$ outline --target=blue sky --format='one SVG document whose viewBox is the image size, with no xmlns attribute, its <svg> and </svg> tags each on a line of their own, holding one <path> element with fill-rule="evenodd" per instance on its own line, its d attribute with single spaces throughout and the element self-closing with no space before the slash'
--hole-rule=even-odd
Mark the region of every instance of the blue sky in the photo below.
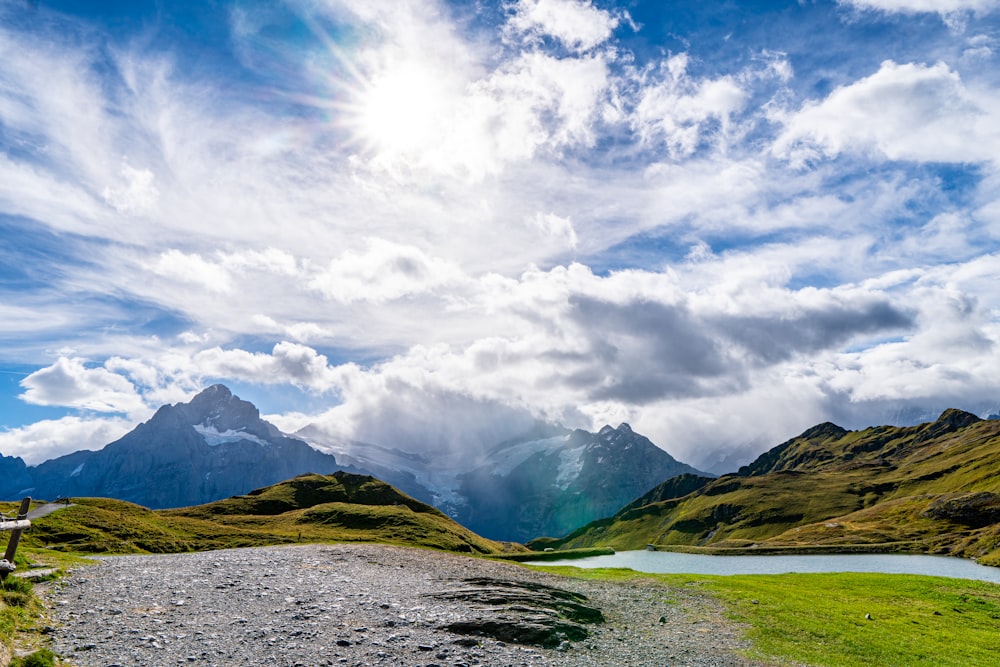
<svg viewBox="0 0 1000 667">
<path fill-rule="evenodd" d="M 100 447 L 149 417 L 158 405 L 185 400 L 211 382 L 225 382 L 286 431 L 312 425 L 321 445 L 352 438 L 416 451 L 473 451 L 525 431 L 536 418 L 590 429 L 626 421 L 680 459 L 710 469 L 742 461 L 816 423 L 830 419 L 849 427 L 920 420 L 952 406 L 986 415 L 1000 407 L 1000 169 L 1000 0 L 825 0 L 774 2 L 320 0 L 96 3 L 0 0 L 0 452 L 34 463 L 75 449 Z"/>
</svg>

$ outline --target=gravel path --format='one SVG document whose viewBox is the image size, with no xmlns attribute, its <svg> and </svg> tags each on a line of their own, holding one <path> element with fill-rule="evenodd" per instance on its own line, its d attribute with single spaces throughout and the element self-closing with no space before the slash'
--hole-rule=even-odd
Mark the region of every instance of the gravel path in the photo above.
<svg viewBox="0 0 1000 667">
<path fill-rule="evenodd" d="M 128 556 L 103 559 L 98 566 L 78 569 L 43 593 L 53 622 L 54 649 L 78 667 L 197 665 L 262 666 L 371 665 L 425 667 L 610 665 L 623 666 L 753 666 L 736 653 L 747 646 L 713 600 L 697 591 L 667 588 L 649 580 L 621 583 L 574 580 L 536 572 L 516 565 L 422 550 L 373 545 L 310 545 L 278 548 L 243 549 L 160 556 Z M 587 596 L 586 604 L 601 609 L 607 622 L 588 626 L 590 637 L 551 648 L 519 645 L 490 638 L 462 636 L 440 628 L 451 623 L 521 613 L 515 608 L 487 608 L 477 603 L 438 597 L 467 587 L 469 578 L 487 578 L 553 586 Z"/>
</svg>

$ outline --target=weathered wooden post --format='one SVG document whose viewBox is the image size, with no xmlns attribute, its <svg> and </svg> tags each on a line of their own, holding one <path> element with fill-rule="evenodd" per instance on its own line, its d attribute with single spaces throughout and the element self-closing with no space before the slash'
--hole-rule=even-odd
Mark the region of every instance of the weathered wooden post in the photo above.
<svg viewBox="0 0 1000 667">
<path fill-rule="evenodd" d="M 15 520 L 6 520 L 0 519 L 0 531 L 11 531 L 6 551 L 0 562 L 0 581 L 4 580 L 8 574 L 16 569 L 14 562 L 16 552 L 22 532 L 31 526 L 27 516 L 31 501 L 31 497 L 24 497 L 22 501 Z"/>
</svg>

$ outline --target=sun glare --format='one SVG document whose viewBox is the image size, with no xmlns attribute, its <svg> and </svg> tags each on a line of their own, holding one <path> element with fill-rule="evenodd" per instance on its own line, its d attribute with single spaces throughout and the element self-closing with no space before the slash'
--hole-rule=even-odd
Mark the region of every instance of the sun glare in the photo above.
<svg viewBox="0 0 1000 667">
<path fill-rule="evenodd" d="M 393 154 L 397 156 L 412 156 L 430 148 L 439 140 L 445 121 L 444 92 L 440 83 L 424 68 L 408 64 L 393 68 L 377 76 L 362 93 L 358 105 L 357 129 L 362 140 L 377 152 Z"/>
</svg>

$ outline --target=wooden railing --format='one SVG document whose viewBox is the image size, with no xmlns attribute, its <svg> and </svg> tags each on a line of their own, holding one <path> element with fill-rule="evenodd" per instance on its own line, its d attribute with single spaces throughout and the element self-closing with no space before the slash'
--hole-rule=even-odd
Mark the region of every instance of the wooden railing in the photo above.
<svg viewBox="0 0 1000 667">
<path fill-rule="evenodd" d="M 29 496 L 22 499 L 16 518 L 8 519 L 0 516 L 0 532 L 10 531 L 11 533 L 4 555 L 0 562 L 0 581 L 6 578 L 8 574 L 16 569 L 14 562 L 17 548 L 23 531 L 31 526 L 27 516 L 31 500 Z"/>
</svg>

